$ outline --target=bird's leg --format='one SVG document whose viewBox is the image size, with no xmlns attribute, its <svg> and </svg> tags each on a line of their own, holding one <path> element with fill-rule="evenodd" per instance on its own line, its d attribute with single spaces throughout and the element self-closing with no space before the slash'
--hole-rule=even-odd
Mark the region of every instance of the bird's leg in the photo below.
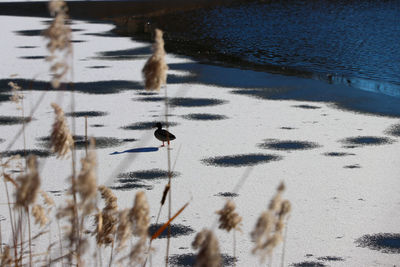
<svg viewBox="0 0 400 267">
<path fill-rule="evenodd" d="M 168 145 L 170 145 L 170 140 L 168 139 L 167 143 L 168 141 Z"/>
<path fill-rule="evenodd" d="M 166 146 L 164 145 L 164 141 L 162 141 L 163 143 L 161 147 L 162 147 Z"/>
</svg>

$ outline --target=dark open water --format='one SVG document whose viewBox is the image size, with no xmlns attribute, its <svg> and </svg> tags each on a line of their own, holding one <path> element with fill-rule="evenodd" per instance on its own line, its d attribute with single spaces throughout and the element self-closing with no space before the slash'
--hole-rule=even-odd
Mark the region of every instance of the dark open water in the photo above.
<svg viewBox="0 0 400 267">
<path fill-rule="evenodd" d="M 199 6 L 189 4 L 193 2 L 181 0 L 162 0 L 100 1 L 87 1 L 69 2 L 72 18 L 110 18 L 122 16 L 139 17 L 144 22 L 164 30 L 165 34 L 167 52 L 174 52 L 194 56 L 195 58 L 221 62 L 233 66 L 301 76 L 324 80 L 330 83 L 346 84 L 355 88 L 400 98 L 400 0 L 267 0 L 263 1 L 249 0 L 198 0 Z M 44 16 L 48 13 L 46 4 L 13 3 L 0 5 L 0 15 L 35 15 Z M 118 33 L 132 35 L 139 39 L 143 37 L 150 40 L 148 35 L 142 36 L 138 33 L 119 29 Z"/>
<path fill-rule="evenodd" d="M 170 45 L 168 49 L 214 60 L 224 61 L 238 65 L 254 67 L 284 73 L 298 74 L 328 81 L 334 83 L 343 83 L 364 90 L 378 92 L 391 96 L 400 97 L 400 0 L 381 1 L 377 0 L 348 1 L 340 0 L 288 0 L 272 1 L 246 1 L 226 7 L 217 7 L 154 18 L 151 22 L 164 29 Z"/>
</svg>

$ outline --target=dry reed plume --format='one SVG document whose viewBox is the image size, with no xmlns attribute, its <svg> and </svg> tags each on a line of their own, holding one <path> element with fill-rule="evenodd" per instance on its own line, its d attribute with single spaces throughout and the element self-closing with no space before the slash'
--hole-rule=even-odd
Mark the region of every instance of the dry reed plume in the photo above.
<svg viewBox="0 0 400 267">
<path fill-rule="evenodd" d="M 81 201 L 80 205 L 83 210 L 83 214 L 86 215 L 90 214 L 95 207 L 95 203 L 97 192 L 97 182 L 95 169 L 97 164 L 96 159 L 96 155 L 94 149 L 94 139 L 92 138 L 90 142 L 90 149 L 86 156 L 80 161 L 82 166 L 79 174 L 77 179 L 76 188 L 78 194 L 79 194 Z"/>
<path fill-rule="evenodd" d="M 274 249 L 277 246 L 282 242 L 284 238 L 283 234 L 283 230 L 285 226 L 286 219 L 291 210 L 291 203 L 287 200 L 282 200 L 282 195 L 286 185 L 282 182 L 277 189 L 275 196 L 271 199 L 268 210 L 263 212 L 258 219 L 255 227 L 251 234 L 252 239 L 255 241 L 255 246 L 252 251 L 253 254 L 259 254 L 262 262 L 266 259 L 267 256 L 271 256 Z"/>
<path fill-rule="evenodd" d="M 52 128 L 51 136 L 50 137 L 53 151 L 57 154 L 57 157 L 64 157 L 69 152 L 71 148 L 74 144 L 73 138 L 69 130 L 63 111 L 57 104 L 53 103 L 51 105 L 53 108 L 56 116 Z"/>
<path fill-rule="evenodd" d="M 212 231 L 207 229 L 204 229 L 196 235 L 195 239 L 192 244 L 193 249 L 199 249 L 199 251 L 196 258 L 196 262 L 195 266 L 200 267 L 221 267 L 221 256 L 218 241 L 216 237 Z"/>
<path fill-rule="evenodd" d="M 111 245 L 114 241 L 114 236 L 116 232 L 117 228 L 118 216 L 118 210 L 117 199 L 110 189 L 104 185 L 98 186 L 98 190 L 101 194 L 102 198 L 105 202 L 105 206 L 101 212 L 96 217 L 96 221 L 98 226 L 97 228 L 98 230 L 96 234 L 97 242 L 98 245 Z"/>
<path fill-rule="evenodd" d="M 17 84 L 13 82 L 9 82 L 8 84 L 11 88 L 12 94 L 10 98 L 10 100 L 16 104 L 17 105 L 17 109 L 22 109 L 21 102 L 23 98 L 23 96 L 21 92 L 21 87 Z"/>
<path fill-rule="evenodd" d="M 118 215 L 118 219 L 119 225 L 118 223 L 117 234 L 116 239 L 118 243 L 117 252 L 119 252 L 125 248 L 126 241 L 131 237 L 132 233 L 131 225 L 132 225 L 130 220 L 129 219 L 129 214 L 130 210 L 129 209 L 125 209 L 121 211 L 120 211 Z"/>
<path fill-rule="evenodd" d="M 66 3 L 62 0 L 51 0 L 48 5 L 50 13 L 54 18 L 52 24 L 44 32 L 43 30 L 43 34 L 48 40 L 47 47 L 50 52 L 50 56 L 45 59 L 51 63 L 50 71 L 53 75 L 51 83 L 53 88 L 57 89 L 65 77 L 69 69 L 69 66 L 67 62 L 67 58 L 72 54 L 71 38 L 72 40 L 71 28 L 66 23 L 68 18 L 67 13 L 68 9 Z"/>
<path fill-rule="evenodd" d="M 226 230 L 228 233 L 231 229 L 240 230 L 239 225 L 242 220 L 242 216 L 241 218 L 238 213 L 235 212 L 235 208 L 236 208 L 234 203 L 232 200 L 228 200 L 225 205 L 223 209 L 216 212 L 216 213 L 220 215 L 219 220 L 220 224 L 218 228 Z"/>
<path fill-rule="evenodd" d="M 146 244 L 150 219 L 149 214 L 149 206 L 144 192 L 142 191 L 136 192 L 134 205 L 129 213 L 129 218 L 131 222 L 132 228 L 132 234 L 140 238 L 133 247 L 129 255 L 130 261 L 139 265 L 143 264 L 146 255 L 146 248 L 147 250 Z"/>
<path fill-rule="evenodd" d="M 142 70 L 143 75 L 145 80 L 145 88 L 148 90 L 159 90 L 161 86 L 166 85 L 168 67 L 165 61 L 165 55 L 163 35 L 162 31 L 156 28 L 155 33 L 155 42 L 153 45 L 153 54 L 148 60 Z"/>
<path fill-rule="evenodd" d="M 18 183 L 18 187 L 16 191 L 16 207 L 28 208 L 29 205 L 35 202 L 40 185 L 40 181 L 39 174 L 37 168 L 37 161 L 35 156 L 29 156 L 27 163 L 28 171 L 25 175 L 20 175 L 16 180 Z"/>
<path fill-rule="evenodd" d="M 41 226 L 39 227 L 44 227 L 48 222 L 49 221 L 46 215 L 46 211 L 45 210 L 42 206 L 37 204 L 32 207 L 32 214 L 35 220 L 35 224 L 39 224 Z"/>
</svg>

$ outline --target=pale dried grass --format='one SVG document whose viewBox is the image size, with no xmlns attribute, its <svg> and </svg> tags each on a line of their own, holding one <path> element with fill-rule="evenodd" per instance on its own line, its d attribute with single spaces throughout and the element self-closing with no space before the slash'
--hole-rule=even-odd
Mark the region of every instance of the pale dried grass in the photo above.
<svg viewBox="0 0 400 267">
<path fill-rule="evenodd" d="M 163 32 L 157 28 L 155 31 L 155 41 L 153 45 L 153 53 L 146 63 L 142 70 L 145 82 L 145 88 L 148 90 L 160 90 L 161 86 L 166 85 L 168 67 L 165 61 L 165 52 L 164 47 Z"/>
<path fill-rule="evenodd" d="M 57 155 L 57 157 L 63 158 L 69 153 L 74 144 L 74 141 L 67 124 L 64 114 L 63 110 L 57 104 L 53 103 L 50 105 L 53 107 L 55 114 L 55 120 L 52 126 L 52 130 L 50 138 L 52 149 Z"/>
<path fill-rule="evenodd" d="M 69 66 L 67 62 L 67 58 L 72 54 L 72 44 L 71 46 L 72 32 L 70 26 L 66 24 L 68 17 L 67 13 L 68 9 L 66 3 L 62 0 L 51 0 L 48 5 L 50 13 L 54 18 L 53 22 L 47 29 L 43 31 L 43 35 L 48 39 L 47 47 L 50 52 L 50 56 L 45 59 L 51 63 L 50 71 L 53 76 L 51 83 L 54 88 L 59 88 L 61 83 L 64 79 L 69 69 Z"/>
<path fill-rule="evenodd" d="M 252 251 L 253 254 L 259 254 L 261 262 L 264 262 L 267 257 L 271 257 L 273 251 L 284 239 L 283 235 L 283 231 L 286 226 L 286 219 L 291 210 L 291 206 L 290 201 L 282 199 L 282 195 L 285 189 L 283 181 L 278 187 L 276 193 L 270 202 L 268 210 L 263 212 L 258 219 L 256 225 L 251 233 L 251 237 L 255 243 L 255 246 Z"/>
<path fill-rule="evenodd" d="M 235 211 L 236 206 L 232 200 L 228 200 L 225 205 L 223 209 L 216 212 L 216 213 L 220 215 L 219 220 L 220 224 L 218 228 L 226 230 L 228 232 L 233 229 L 238 230 L 240 230 L 239 225 L 242 221 L 242 217 L 237 213 Z"/>
<path fill-rule="evenodd" d="M 29 156 L 27 162 L 28 170 L 26 174 L 18 176 L 16 180 L 18 184 L 18 187 L 15 194 L 16 202 L 16 207 L 21 207 L 26 208 L 35 202 L 40 185 L 40 180 L 38 171 L 37 166 L 37 161 L 35 156 Z"/>
<path fill-rule="evenodd" d="M 196 235 L 195 239 L 192 244 L 193 249 L 200 249 L 197 255 L 196 260 L 195 266 L 200 267 L 221 267 L 221 256 L 218 241 L 216 237 L 212 231 L 207 229 L 204 229 Z"/>
</svg>

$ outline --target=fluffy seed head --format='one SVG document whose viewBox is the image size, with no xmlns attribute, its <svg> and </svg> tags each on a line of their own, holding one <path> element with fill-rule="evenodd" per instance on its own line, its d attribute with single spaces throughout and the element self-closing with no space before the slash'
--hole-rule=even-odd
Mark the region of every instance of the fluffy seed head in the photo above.
<svg viewBox="0 0 400 267">
<path fill-rule="evenodd" d="M 106 204 L 101 213 L 96 216 L 95 220 L 97 224 L 97 228 L 98 230 L 96 234 L 97 244 L 100 245 L 108 245 L 113 243 L 114 237 L 115 232 L 116 234 L 118 219 L 117 214 L 118 212 L 117 199 L 110 189 L 102 185 L 98 187 L 98 191 L 99 190 Z"/>
<path fill-rule="evenodd" d="M 51 62 L 50 70 L 53 75 L 53 78 L 51 82 L 53 88 L 58 88 L 61 82 L 64 78 L 69 70 L 69 66 L 65 59 L 72 54 L 72 50 L 71 41 L 72 38 L 71 29 L 66 23 L 68 18 L 67 13 L 67 6 L 63 0 L 52 0 L 49 4 L 49 9 L 50 13 L 54 18 L 52 24 L 45 30 L 43 32 L 44 37 L 48 39 L 47 47 L 51 54 L 46 60 Z"/>
<path fill-rule="evenodd" d="M 91 148 L 86 156 L 81 161 L 82 166 L 77 181 L 77 185 L 76 189 L 80 196 L 81 200 L 81 204 L 83 207 L 85 214 L 89 214 L 94 208 L 95 204 L 94 202 L 96 197 L 97 192 L 97 188 L 95 168 L 97 164 L 96 160 L 96 156 L 94 150 L 94 140 L 92 137 L 90 146 Z"/>
<path fill-rule="evenodd" d="M 269 209 L 270 211 L 279 212 L 281 206 L 282 200 L 281 194 L 282 193 L 278 192 L 277 193 L 271 200 L 269 204 Z"/>
<path fill-rule="evenodd" d="M 40 189 L 40 193 L 43 199 L 45 204 L 49 207 L 53 206 L 55 205 L 54 201 L 45 191 L 41 190 Z"/>
<path fill-rule="evenodd" d="M 274 219 L 272 214 L 268 211 L 264 211 L 260 216 L 258 219 L 255 227 L 251 233 L 252 238 L 255 242 L 257 246 L 261 243 L 262 243 L 264 238 L 269 235 L 273 228 L 274 223 Z"/>
<path fill-rule="evenodd" d="M 219 220 L 220 224 L 219 227 L 220 229 L 224 229 L 229 232 L 232 229 L 239 229 L 239 224 L 242 220 L 242 217 L 239 216 L 238 213 L 234 212 L 235 208 L 235 205 L 233 201 L 229 200 L 228 200 L 225 205 L 223 209 L 216 212 L 216 213 L 220 215 Z"/>
<path fill-rule="evenodd" d="M 199 249 L 199 252 L 196 258 L 196 262 L 195 266 L 202 267 L 221 267 L 221 256 L 218 241 L 216 237 L 212 231 L 205 229 L 196 235 L 195 239 L 192 244 L 193 249 Z"/>
<path fill-rule="evenodd" d="M 166 84 L 168 66 L 166 65 L 165 58 L 164 42 L 163 37 L 163 32 L 157 28 L 155 31 L 155 42 L 153 45 L 153 54 L 148 60 L 142 70 L 145 82 L 145 88 L 148 90 L 159 90 L 161 86 Z"/>
<path fill-rule="evenodd" d="M 43 207 L 39 205 L 34 205 L 32 209 L 32 214 L 35 220 L 35 224 L 40 224 L 40 227 L 42 227 L 46 225 L 48 221 L 48 219 L 46 215 L 46 213 Z"/>
<path fill-rule="evenodd" d="M 53 152 L 57 153 L 57 157 L 63 157 L 69 152 L 71 148 L 74 144 L 74 141 L 67 125 L 63 110 L 56 104 L 52 103 L 51 105 L 53 108 L 56 116 L 53 124 L 50 138 L 52 146 Z"/>
<path fill-rule="evenodd" d="M 277 191 L 282 193 L 285 189 L 286 188 L 284 182 L 282 181 L 279 186 L 278 185 Z"/>
<path fill-rule="evenodd" d="M 117 251 L 119 251 L 123 249 L 126 242 L 130 237 L 132 233 L 131 228 L 131 223 L 129 219 L 129 209 L 125 209 L 121 211 L 120 211 L 118 217 L 119 215 L 119 222 L 117 230 L 117 238 L 118 244 Z"/>
<path fill-rule="evenodd" d="M 137 236 L 147 236 L 150 219 L 149 214 L 149 207 L 145 193 L 142 191 L 136 192 L 134 205 L 130 212 L 129 216 L 133 227 L 133 234 Z"/>
<path fill-rule="evenodd" d="M 17 104 L 18 109 L 19 109 L 23 108 L 20 106 L 21 101 L 23 98 L 23 96 L 21 92 L 20 93 L 21 87 L 17 84 L 13 82 L 9 82 L 8 85 L 11 87 L 12 95 L 10 98 L 10 100 L 16 104 Z"/>
<path fill-rule="evenodd" d="M 281 182 L 274 197 L 272 198 L 270 202 L 268 211 L 263 212 L 259 218 L 257 222 L 256 226 L 251 234 L 252 237 L 255 242 L 255 246 L 252 251 L 253 255 L 257 253 L 261 256 L 261 261 L 265 261 L 266 257 L 271 255 L 274 249 L 283 239 L 283 230 L 285 227 L 285 219 L 290 211 L 292 206 L 288 200 L 282 200 L 282 195 L 285 189 L 285 186 L 283 182 Z"/>
<path fill-rule="evenodd" d="M 129 254 L 130 262 L 133 266 L 142 266 L 144 262 L 146 253 L 146 247 L 147 249 L 146 242 L 146 237 L 142 237 L 144 236 L 140 237 L 136 244 L 133 247 Z"/>
<path fill-rule="evenodd" d="M 291 209 L 291 204 L 289 200 L 285 200 L 283 201 L 282 201 L 280 210 L 279 215 L 279 217 L 284 217 L 288 214 L 290 213 Z"/>
<path fill-rule="evenodd" d="M 40 181 L 39 174 L 37 168 L 37 161 L 35 156 L 29 156 L 27 164 L 28 172 L 24 175 L 17 177 L 17 181 L 19 185 L 16 192 L 16 206 L 28 208 L 27 207 L 35 202 L 40 185 Z"/>
</svg>

